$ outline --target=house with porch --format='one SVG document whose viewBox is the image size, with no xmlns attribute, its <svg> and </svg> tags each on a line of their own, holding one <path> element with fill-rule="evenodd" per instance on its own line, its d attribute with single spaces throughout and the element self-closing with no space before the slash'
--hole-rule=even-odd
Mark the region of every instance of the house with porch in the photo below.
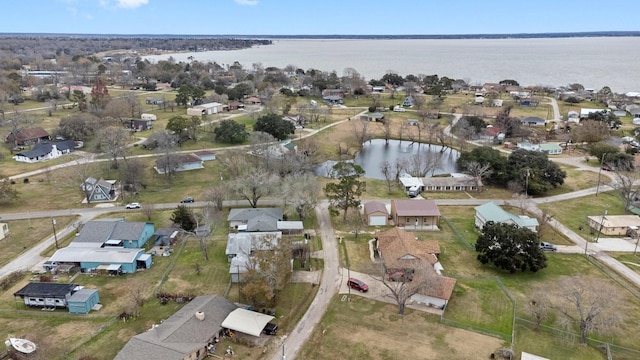
<svg viewBox="0 0 640 360">
<path fill-rule="evenodd" d="M 391 216 L 394 222 L 395 226 L 407 229 L 420 230 L 438 230 L 439 222 L 441 215 L 435 201 L 423 199 L 402 200 L 392 199 L 391 202 Z"/>
<path fill-rule="evenodd" d="M 220 295 L 203 295 L 193 299 L 174 314 L 159 324 L 154 324 L 151 329 L 132 337 L 116 356 L 114 360 L 143 360 L 152 359 L 201 360 L 208 356 L 207 347 L 211 344 L 215 344 L 217 339 L 222 337 L 224 329 L 222 323 L 237 306 Z"/>
</svg>

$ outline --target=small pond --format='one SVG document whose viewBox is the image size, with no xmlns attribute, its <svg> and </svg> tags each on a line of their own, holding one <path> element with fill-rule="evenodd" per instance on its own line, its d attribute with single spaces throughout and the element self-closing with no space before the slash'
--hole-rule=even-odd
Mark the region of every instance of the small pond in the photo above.
<svg viewBox="0 0 640 360">
<path fill-rule="evenodd" d="M 361 166 L 365 171 L 365 177 L 379 179 L 385 178 L 380 169 L 380 164 L 386 159 L 392 166 L 398 158 L 410 164 L 415 162 L 410 160 L 420 153 L 422 164 L 437 162 L 435 170 L 428 172 L 427 176 L 440 174 L 457 172 L 456 163 L 459 156 L 458 151 L 448 148 L 441 154 L 442 147 L 438 145 L 421 144 L 408 141 L 390 140 L 388 146 L 383 139 L 374 139 L 364 144 L 363 148 L 356 156 L 353 162 Z M 336 161 L 327 161 L 316 166 L 316 175 L 321 176 L 328 176 L 329 172 Z"/>
</svg>

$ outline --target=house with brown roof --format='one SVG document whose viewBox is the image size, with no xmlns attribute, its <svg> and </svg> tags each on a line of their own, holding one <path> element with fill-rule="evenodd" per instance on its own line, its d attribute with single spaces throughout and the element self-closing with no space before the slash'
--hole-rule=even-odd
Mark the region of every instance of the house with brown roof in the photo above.
<svg viewBox="0 0 640 360">
<path fill-rule="evenodd" d="M 395 226 L 402 227 L 409 229 L 420 230 L 437 230 L 441 215 L 437 206 L 434 200 L 419 199 L 405 200 L 392 199 L 391 202 L 391 216 L 394 222 Z"/>
<path fill-rule="evenodd" d="M 257 97 L 253 96 L 254 97 L 249 97 L 244 100 L 245 103 L 250 104 L 256 105 L 261 105 L 262 103 L 261 99 Z"/>
<path fill-rule="evenodd" d="M 384 226 L 388 225 L 389 214 L 385 204 L 377 201 L 371 201 L 364 204 L 364 215 L 366 220 L 366 224 L 370 226 Z"/>
<path fill-rule="evenodd" d="M 7 136 L 6 141 L 8 143 L 12 143 L 18 146 L 26 146 L 42 142 L 43 141 L 51 141 L 51 136 L 45 129 L 41 127 L 35 127 L 33 128 L 26 128 L 20 130 L 15 133 L 11 133 Z"/>
<path fill-rule="evenodd" d="M 228 110 L 235 110 L 244 109 L 245 107 L 246 106 L 242 103 L 237 101 L 234 101 L 228 104 Z"/>
<path fill-rule="evenodd" d="M 432 266 L 438 275 L 431 279 L 428 286 L 411 296 L 411 301 L 442 309 L 446 307 L 455 287 L 456 279 L 441 275 L 442 267 L 438 259 L 440 249 L 438 241 L 421 241 L 416 239 L 415 235 L 400 228 L 394 228 L 377 234 L 376 241 L 378 251 L 384 262 L 386 279 L 390 281 L 412 281 L 413 277 L 417 275 L 415 271 L 425 271 L 424 265 Z"/>
</svg>

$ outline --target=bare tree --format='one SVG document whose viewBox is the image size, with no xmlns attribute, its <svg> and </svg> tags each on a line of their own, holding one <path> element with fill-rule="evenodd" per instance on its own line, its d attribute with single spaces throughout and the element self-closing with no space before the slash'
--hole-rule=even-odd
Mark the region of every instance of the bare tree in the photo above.
<svg viewBox="0 0 640 360">
<path fill-rule="evenodd" d="M 151 221 L 152 218 L 155 213 L 155 205 L 153 204 L 146 204 L 142 206 L 142 213 L 146 216 L 148 221 Z"/>
<path fill-rule="evenodd" d="M 364 223 L 362 215 L 359 210 L 355 210 L 357 211 L 350 212 L 347 217 L 346 222 L 351 230 L 355 237 L 355 239 L 358 239 L 360 233 L 361 233 L 364 226 Z"/>
<path fill-rule="evenodd" d="M 122 127 L 114 126 L 109 126 L 99 130 L 98 133 L 99 142 L 101 151 L 106 153 L 113 159 L 112 167 L 116 170 L 118 167 L 117 157 L 121 157 L 126 161 L 127 144 L 130 137 L 129 131 Z"/>
<path fill-rule="evenodd" d="M 223 208 L 223 201 L 227 199 L 228 190 L 224 183 L 220 183 L 220 184 L 210 187 L 205 194 L 205 199 L 212 202 L 215 208 L 220 212 Z"/>
<path fill-rule="evenodd" d="M 393 168 L 391 164 L 388 160 L 383 160 L 380 164 L 380 169 L 382 174 L 384 175 L 386 184 L 387 185 L 388 191 L 390 194 L 392 191 L 392 187 L 394 180 Z"/>
<path fill-rule="evenodd" d="M 586 344 L 588 334 L 595 332 L 614 331 L 620 323 L 622 314 L 619 310 L 619 290 L 610 283 L 600 279 L 596 279 L 574 276 L 561 278 L 558 282 L 557 294 L 559 298 L 553 303 L 553 308 L 559 311 L 563 316 L 564 325 L 570 328 L 577 326 L 579 330 L 581 343 Z"/>
<path fill-rule="evenodd" d="M 160 132 L 157 141 L 157 152 L 160 154 L 156 161 L 156 166 L 166 177 L 171 182 L 173 176 L 176 172 L 179 166 L 180 161 L 180 157 L 175 151 L 176 142 L 174 136 L 166 132 Z"/>
<path fill-rule="evenodd" d="M 209 261 L 208 250 L 208 240 L 210 236 L 223 222 L 222 214 L 216 207 L 210 206 L 206 206 L 201 213 L 195 214 L 194 219 L 197 224 L 193 233 L 198 240 L 205 261 Z"/>
<path fill-rule="evenodd" d="M 476 187 L 478 192 L 481 191 L 482 180 L 490 176 L 493 172 L 490 164 L 482 164 L 476 161 L 469 161 L 465 166 L 465 172 L 473 177 L 474 183 Z"/>
<path fill-rule="evenodd" d="M 240 176 L 231 182 L 230 186 L 233 192 L 249 202 L 251 207 L 256 208 L 259 200 L 263 197 L 271 194 L 274 190 L 275 186 L 278 182 L 278 178 L 274 175 L 264 170 L 257 168 L 251 168 L 253 169 L 248 169 Z"/>
<path fill-rule="evenodd" d="M 298 215 L 300 221 L 302 221 L 315 209 L 318 200 L 319 184 L 316 177 L 309 173 L 295 173 L 284 178 L 281 188 L 282 197 L 286 203 L 284 204 L 294 210 Z"/>
<path fill-rule="evenodd" d="M 393 298 L 398 306 L 398 315 L 404 315 L 406 303 L 412 296 L 426 291 L 435 286 L 437 275 L 430 264 L 426 261 L 422 260 L 407 260 L 403 269 L 392 269 L 382 262 L 380 268 L 381 276 L 375 279 L 381 282 L 390 292 L 386 295 Z M 402 276 L 396 277 L 392 276 L 391 273 L 397 273 L 398 271 L 402 272 Z"/>
<path fill-rule="evenodd" d="M 530 298 L 528 305 L 528 309 L 532 317 L 533 317 L 535 326 L 534 329 L 535 332 L 539 332 L 541 324 L 548 319 L 550 310 L 550 306 L 548 293 L 548 289 L 538 286 L 533 289 L 531 293 Z"/>
<path fill-rule="evenodd" d="M 406 170 L 407 166 L 407 162 L 406 160 L 397 158 L 393 164 L 393 177 L 397 183 L 398 180 L 399 182 L 400 175 Z"/>
<path fill-rule="evenodd" d="M 389 119 L 385 119 L 382 123 L 382 134 L 385 141 L 385 143 L 387 146 L 392 135 L 391 126 L 391 120 Z"/>
<path fill-rule="evenodd" d="M 418 177 L 424 177 L 430 172 L 433 174 L 436 170 L 442 167 L 441 157 L 435 154 L 431 153 L 424 154 L 423 152 L 418 152 L 409 158 L 407 164 L 407 172 L 413 176 Z"/>
<path fill-rule="evenodd" d="M 368 131 L 369 121 L 365 120 L 361 120 L 363 121 L 356 121 L 352 122 L 353 126 L 353 132 L 356 139 L 360 147 L 368 140 L 369 140 L 369 136 Z"/>
<path fill-rule="evenodd" d="M 629 210 L 633 201 L 638 198 L 639 193 L 640 189 L 636 187 L 634 189 L 634 185 L 640 178 L 640 173 L 633 171 L 613 171 L 617 180 L 612 183 L 612 185 L 616 191 L 623 202 L 624 203 L 625 213 L 629 213 Z"/>
</svg>

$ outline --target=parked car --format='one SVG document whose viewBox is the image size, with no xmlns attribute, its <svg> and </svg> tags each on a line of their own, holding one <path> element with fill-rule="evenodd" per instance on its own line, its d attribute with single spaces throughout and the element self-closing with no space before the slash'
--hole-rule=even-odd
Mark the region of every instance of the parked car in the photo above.
<svg viewBox="0 0 640 360">
<path fill-rule="evenodd" d="M 363 282 L 360 280 L 354 278 L 350 278 L 348 282 L 348 286 L 353 289 L 357 290 L 361 292 L 367 292 L 368 290 L 368 285 Z"/>
<path fill-rule="evenodd" d="M 544 251 L 553 251 L 553 252 L 557 251 L 557 247 L 554 245 L 550 243 L 546 242 L 541 242 L 540 244 L 540 248 Z"/>
<path fill-rule="evenodd" d="M 262 331 L 263 334 L 270 335 L 277 335 L 278 325 L 270 322 L 268 323 L 267 323 Z"/>
<path fill-rule="evenodd" d="M 192 203 L 194 202 L 194 198 L 192 197 L 187 197 L 183 199 L 179 202 L 184 203 Z"/>
<path fill-rule="evenodd" d="M 132 203 L 130 203 L 126 205 L 126 209 L 139 209 L 141 207 L 140 203 L 134 202 Z"/>
</svg>

